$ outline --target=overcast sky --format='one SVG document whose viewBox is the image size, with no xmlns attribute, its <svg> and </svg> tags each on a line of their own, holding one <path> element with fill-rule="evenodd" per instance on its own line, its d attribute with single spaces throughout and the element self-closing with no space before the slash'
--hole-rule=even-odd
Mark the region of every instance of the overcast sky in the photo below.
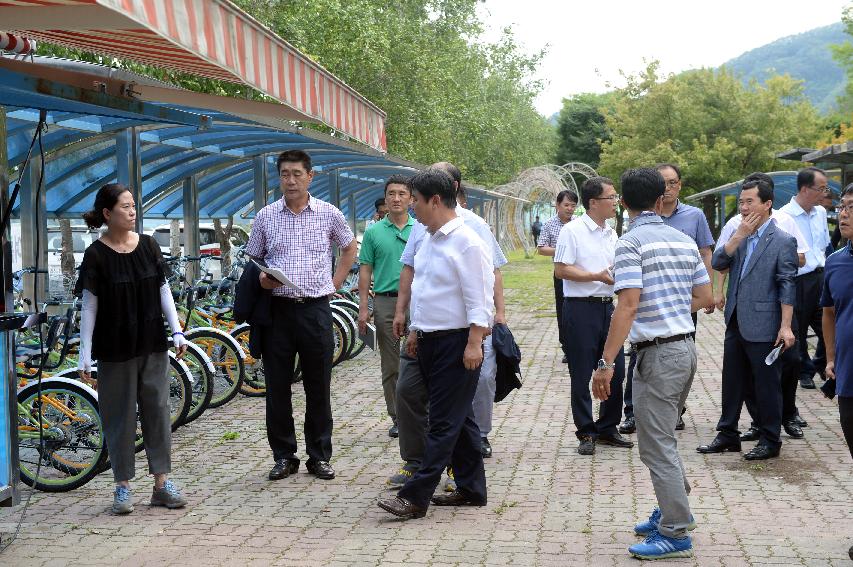
<svg viewBox="0 0 853 567">
<path fill-rule="evenodd" d="M 560 110 L 563 97 L 582 92 L 606 92 L 606 82 L 620 84 L 619 69 L 634 74 L 645 67 L 643 60 L 659 59 L 663 72 L 679 72 L 690 68 L 715 67 L 744 52 L 783 37 L 840 21 L 844 0 L 811 0 L 807 3 L 790 0 L 719 0 L 712 2 L 661 0 L 624 1 L 608 0 L 579 1 L 565 0 L 487 0 L 478 11 L 489 29 L 483 39 L 494 40 L 497 30 L 511 25 L 517 38 L 529 52 L 549 45 L 548 54 L 540 67 L 540 76 L 548 80 L 547 86 L 536 102 L 537 109 L 547 117 Z"/>
</svg>

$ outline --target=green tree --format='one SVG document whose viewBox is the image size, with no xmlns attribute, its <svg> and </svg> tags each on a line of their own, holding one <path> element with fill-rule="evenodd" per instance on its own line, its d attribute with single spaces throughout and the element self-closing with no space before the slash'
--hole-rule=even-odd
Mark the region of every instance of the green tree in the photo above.
<svg viewBox="0 0 853 567">
<path fill-rule="evenodd" d="M 606 124 L 604 110 L 612 105 L 614 98 L 613 93 L 603 94 L 584 93 L 563 99 L 563 105 L 560 111 L 557 125 L 558 145 L 555 163 L 560 164 L 571 162 L 583 162 L 597 169 L 599 163 L 602 143 L 610 140 L 610 134 Z"/>
<path fill-rule="evenodd" d="M 804 96 L 801 82 L 786 76 L 770 77 L 763 86 L 752 82 L 745 87 L 737 77 L 725 70 L 694 70 L 663 79 L 657 73 L 658 63 L 653 61 L 640 76 L 628 77 L 627 87 L 617 91 L 618 97 L 611 111 L 606 112 L 606 123 L 613 138 L 602 147 L 600 172 L 616 179 L 626 168 L 651 165 L 663 161 L 676 163 L 682 168 L 684 195 L 715 187 L 737 179 L 752 171 L 770 171 L 784 166 L 774 155 L 785 149 L 812 144 L 825 127 L 817 112 Z"/>
<path fill-rule="evenodd" d="M 847 77 L 847 81 L 844 92 L 838 99 L 839 112 L 844 116 L 849 117 L 853 111 L 853 77 L 853 44 L 849 39 L 841 43 L 830 46 L 834 59 L 837 61 L 844 71 Z M 853 3 L 843 8 L 842 15 L 842 21 L 845 26 L 845 31 L 849 36 L 853 36 Z"/>
</svg>

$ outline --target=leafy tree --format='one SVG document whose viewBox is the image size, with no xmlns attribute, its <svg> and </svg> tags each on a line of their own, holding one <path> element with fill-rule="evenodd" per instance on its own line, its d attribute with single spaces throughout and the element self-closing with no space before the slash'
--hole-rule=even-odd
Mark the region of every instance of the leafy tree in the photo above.
<svg viewBox="0 0 853 567">
<path fill-rule="evenodd" d="M 839 44 L 835 44 L 830 46 L 833 56 L 836 61 L 843 69 L 847 78 L 847 82 L 843 94 L 839 96 L 838 101 L 839 111 L 846 116 L 850 116 L 853 111 L 853 77 L 853 43 L 849 39 Z M 842 15 L 842 21 L 845 27 L 845 33 L 850 36 L 853 36 L 853 3 L 843 8 Z"/>
<path fill-rule="evenodd" d="M 753 171 L 770 171 L 782 166 L 774 154 L 785 149 L 809 145 L 821 134 L 824 126 L 815 109 L 805 98 L 801 82 L 786 76 L 770 77 L 762 86 L 753 81 L 745 87 L 738 78 L 724 69 L 691 71 L 662 79 L 657 73 L 658 63 L 653 61 L 640 76 L 628 77 L 627 86 L 617 91 L 618 96 L 611 111 L 606 112 L 606 123 L 613 138 L 602 147 L 600 172 L 617 179 L 624 169 L 665 161 L 680 164 L 683 177 L 683 195 L 725 184 Z"/>
<path fill-rule="evenodd" d="M 563 106 L 559 113 L 557 124 L 558 144 L 556 159 L 556 163 L 561 165 L 570 162 L 583 162 L 597 169 L 599 163 L 602 142 L 610 141 L 610 134 L 607 128 L 603 109 L 611 105 L 614 98 L 611 93 L 603 94 L 584 93 L 563 99 Z"/>
</svg>

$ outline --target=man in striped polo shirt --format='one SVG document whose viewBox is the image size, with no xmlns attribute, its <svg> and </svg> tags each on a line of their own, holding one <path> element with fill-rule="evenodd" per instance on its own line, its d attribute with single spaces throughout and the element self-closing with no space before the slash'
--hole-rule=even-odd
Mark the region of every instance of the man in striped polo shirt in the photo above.
<svg viewBox="0 0 853 567">
<path fill-rule="evenodd" d="M 695 528 L 688 500 L 690 488 L 678 451 L 675 427 L 688 394 L 697 367 L 697 356 L 692 334 L 694 330 L 691 313 L 714 304 L 711 283 L 696 243 L 688 236 L 664 223 L 660 216 L 665 182 L 659 171 L 649 168 L 627 170 L 621 177 L 622 203 L 629 210 L 630 230 L 618 240 L 615 255 L 614 291 L 618 294 L 618 304 L 613 315 L 602 358 L 592 378 L 592 392 L 600 401 L 609 398 L 613 362 L 629 337 L 637 356 L 633 388 L 633 397 L 638 446 L 642 462 L 649 468 L 658 505 L 647 520 L 636 525 L 633 532 L 646 537 L 644 541 L 629 547 L 630 554 L 643 559 L 657 559 L 693 556 L 692 543 L 687 531 Z"/>
</svg>

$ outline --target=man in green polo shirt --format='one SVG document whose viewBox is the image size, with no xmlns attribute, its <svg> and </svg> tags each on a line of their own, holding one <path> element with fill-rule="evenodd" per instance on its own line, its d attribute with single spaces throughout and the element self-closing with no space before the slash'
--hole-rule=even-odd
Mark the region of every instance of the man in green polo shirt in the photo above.
<svg viewBox="0 0 853 567">
<path fill-rule="evenodd" d="M 397 300 L 400 275 L 403 266 L 400 260 L 414 222 L 408 211 L 412 201 L 411 193 L 406 184 L 407 176 L 393 175 L 386 180 L 384 193 L 389 213 L 385 218 L 371 225 L 364 233 L 359 256 L 360 269 L 359 280 L 359 290 L 360 302 L 358 323 L 360 332 L 364 333 L 369 318 L 368 303 L 371 280 L 373 281 L 374 301 L 374 318 L 381 359 L 382 384 L 388 414 L 394 423 L 388 432 L 391 437 L 398 437 L 395 401 L 395 396 L 400 357 L 400 341 L 394 337 L 392 326 Z"/>
</svg>

